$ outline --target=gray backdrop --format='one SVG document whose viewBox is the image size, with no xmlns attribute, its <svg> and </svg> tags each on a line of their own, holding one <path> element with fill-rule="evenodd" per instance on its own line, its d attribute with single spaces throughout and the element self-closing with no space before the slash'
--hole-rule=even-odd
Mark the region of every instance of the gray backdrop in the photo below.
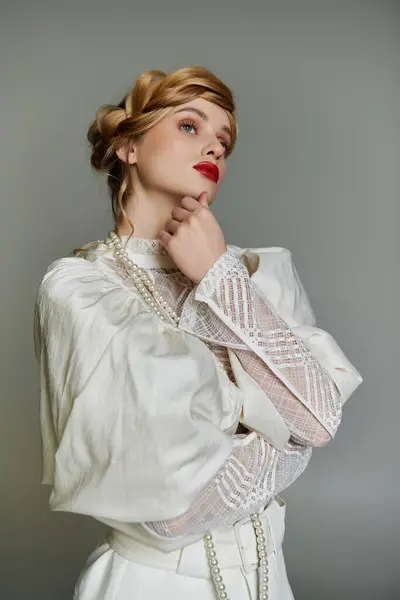
<svg viewBox="0 0 400 600">
<path fill-rule="evenodd" d="M 230 160 L 228 178 L 215 210 L 230 243 L 246 246 L 285 246 L 292 250 L 301 277 L 309 293 L 320 326 L 332 333 L 366 379 L 347 405 L 343 423 L 335 441 L 315 454 L 308 471 L 285 495 L 289 505 L 285 546 L 289 574 L 297 600 L 379 600 L 399 598 L 400 592 L 397 447 L 400 413 L 395 374 L 397 363 L 398 323 L 393 311 L 398 288 L 398 258 L 397 217 L 399 150 L 399 8 L 396 1 L 237 2 L 233 0 L 190 2 L 85 1 L 55 2 L 22 0 L 1 6 L 0 24 L 1 88 L 1 347 L 1 462 L 2 466 L 0 600 L 69 600 L 80 568 L 103 533 L 102 527 L 87 517 L 48 512 L 48 488 L 39 484 L 41 472 L 38 415 L 38 374 L 33 354 L 32 319 L 36 288 L 49 262 L 87 241 L 104 237 L 112 220 L 104 180 L 89 171 L 85 133 L 98 105 L 119 100 L 143 69 L 154 68 L 169 70 L 191 63 L 202 64 L 223 77 L 236 93 L 241 130 L 238 148 Z"/>
</svg>

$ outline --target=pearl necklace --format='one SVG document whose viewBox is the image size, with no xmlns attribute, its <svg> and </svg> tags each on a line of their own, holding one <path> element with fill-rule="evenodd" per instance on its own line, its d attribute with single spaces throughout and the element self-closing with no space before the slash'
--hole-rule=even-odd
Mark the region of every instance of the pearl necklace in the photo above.
<svg viewBox="0 0 400 600">
<path fill-rule="evenodd" d="M 131 277 L 138 291 L 147 304 L 159 317 L 161 321 L 168 320 L 178 327 L 181 318 L 155 288 L 153 282 L 145 270 L 134 263 L 126 252 L 120 239 L 115 232 L 111 231 L 105 241 L 106 247 L 111 250 L 116 258 L 125 268 Z M 259 600 L 268 600 L 268 581 L 269 581 L 267 552 L 265 534 L 258 513 L 251 513 L 250 517 L 256 536 L 259 565 Z M 221 573 L 211 533 L 206 533 L 203 538 L 211 575 L 219 600 L 229 600 Z M 218 359 L 218 363 L 222 371 L 227 370 Z"/>
</svg>

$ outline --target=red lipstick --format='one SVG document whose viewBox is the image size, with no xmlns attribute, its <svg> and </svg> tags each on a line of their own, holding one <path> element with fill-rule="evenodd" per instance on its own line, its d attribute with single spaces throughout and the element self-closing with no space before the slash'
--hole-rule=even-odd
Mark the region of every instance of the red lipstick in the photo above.
<svg viewBox="0 0 400 600">
<path fill-rule="evenodd" d="M 216 183 L 218 182 L 219 178 L 219 170 L 217 166 L 213 163 L 208 161 L 204 161 L 196 164 L 193 168 Z"/>
</svg>

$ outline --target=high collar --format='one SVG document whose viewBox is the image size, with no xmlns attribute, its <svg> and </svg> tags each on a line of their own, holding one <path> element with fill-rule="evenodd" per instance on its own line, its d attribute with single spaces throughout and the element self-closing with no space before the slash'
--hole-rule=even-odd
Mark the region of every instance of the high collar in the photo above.
<svg viewBox="0 0 400 600">
<path fill-rule="evenodd" d="M 126 245 L 126 249 L 136 254 L 147 255 L 161 255 L 166 256 L 168 255 L 167 251 L 161 242 L 157 239 L 152 239 L 133 237 L 129 237 L 129 235 L 124 235 L 119 237 L 123 245 L 127 244 Z"/>
<path fill-rule="evenodd" d="M 122 243 L 134 263 L 143 268 L 176 268 L 176 265 L 159 239 L 152 239 L 132 237 L 129 238 L 129 235 L 120 236 L 120 238 Z"/>
</svg>

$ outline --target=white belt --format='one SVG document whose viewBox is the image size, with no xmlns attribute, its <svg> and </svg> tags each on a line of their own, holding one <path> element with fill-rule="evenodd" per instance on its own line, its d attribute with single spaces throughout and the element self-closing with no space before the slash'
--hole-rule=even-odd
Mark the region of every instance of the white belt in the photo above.
<svg viewBox="0 0 400 600">
<path fill-rule="evenodd" d="M 167 552 L 149 546 L 119 531 L 112 529 L 107 536 L 107 542 L 116 553 L 133 562 L 200 578 L 210 578 L 210 569 L 207 558 L 203 539 L 178 550 Z M 227 529 L 211 531 L 219 564 L 221 569 L 242 568 L 247 574 L 258 568 L 258 558 L 255 533 L 250 517 L 246 517 Z M 279 550 L 282 543 L 284 530 L 285 502 L 277 496 L 259 516 L 265 533 L 267 550 L 268 555 Z"/>
</svg>

